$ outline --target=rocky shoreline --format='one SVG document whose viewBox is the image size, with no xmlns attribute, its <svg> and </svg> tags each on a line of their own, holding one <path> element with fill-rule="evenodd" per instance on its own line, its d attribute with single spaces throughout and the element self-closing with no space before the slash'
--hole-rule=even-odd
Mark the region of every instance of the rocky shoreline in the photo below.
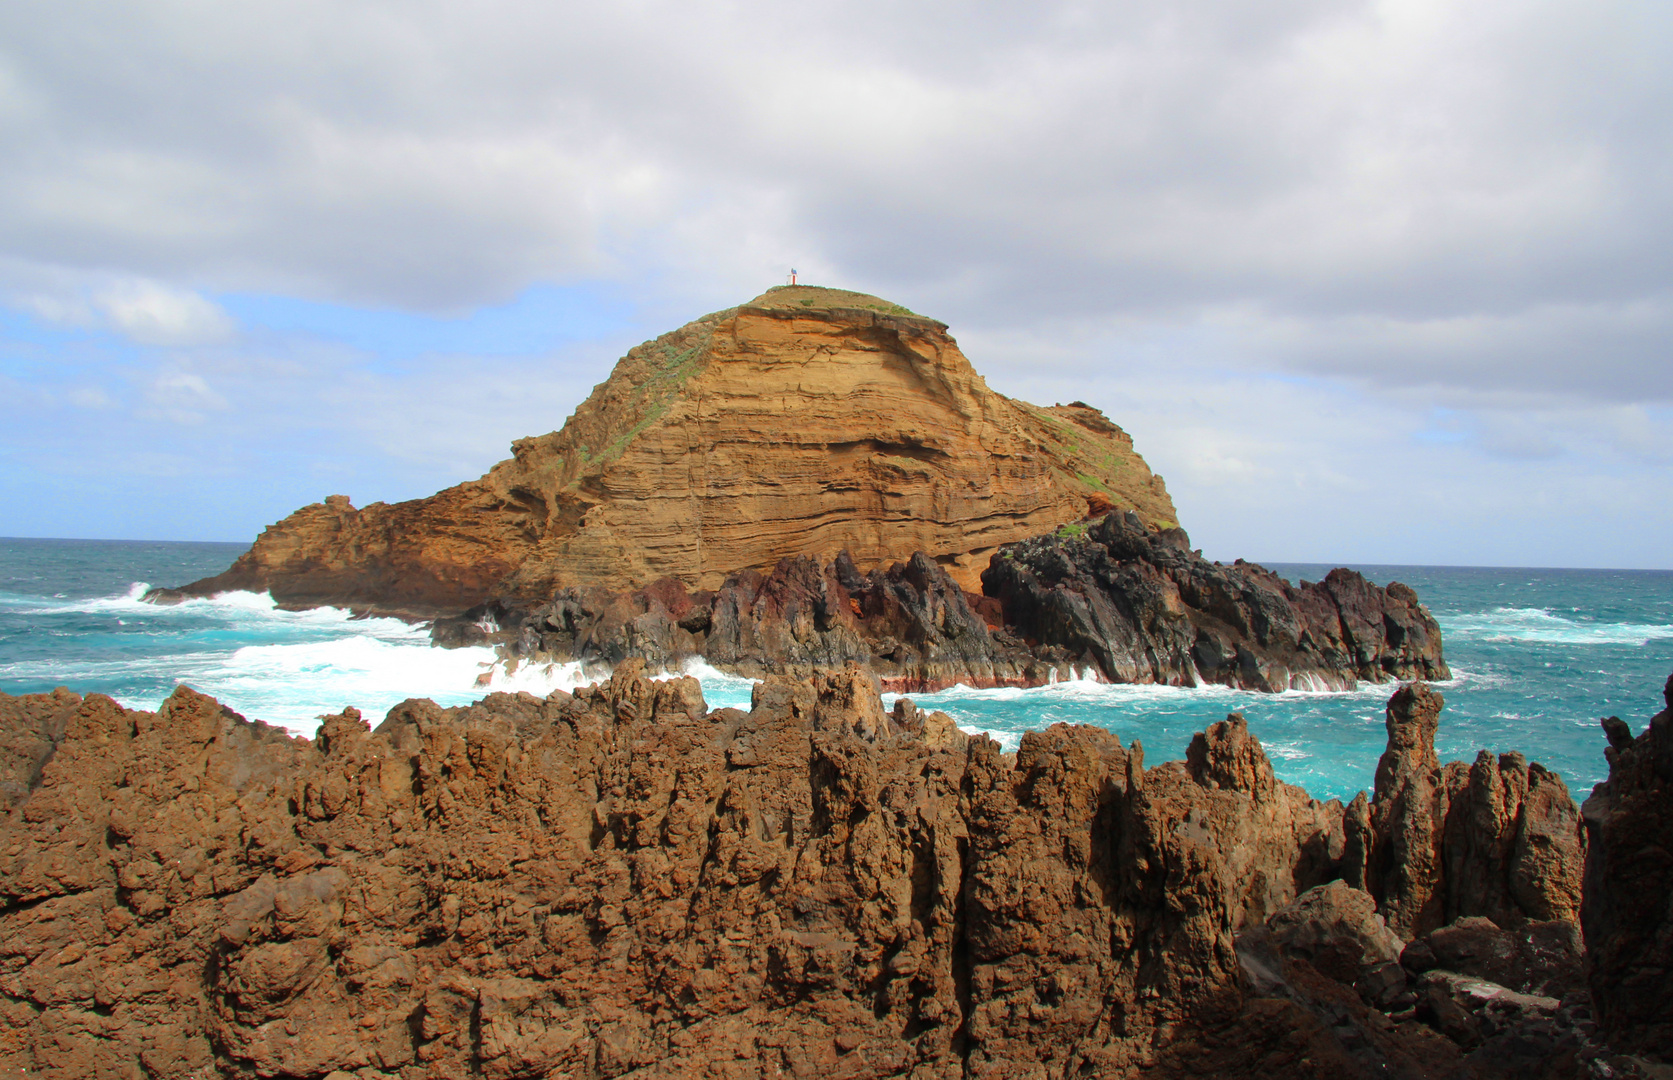
<svg viewBox="0 0 1673 1080">
<path fill-rule="evenodd" d="M 1015 755 L 903 700 L 884 712 L 876 679 L 860 667 L 760 682 L 750 710 L 708 710 L 694 679 L 648 682 L 630 660 L 601 685 L 545 698 L 498 694 L 460 710 L 409 700 L 374 729 L 352 710 L 327 718 L 312 742 L 245 719 L 183 687 L 156 714 L 126 710 L 100 695 L 0 696 L 0 1069 L 31 1076 L 282 1077 L 637 1076 L 1588 1077 L 1661 1075 L 1673 1025 L 1668 949 L 1673 867 L 1662 852 L 1673 803 L 1673 723 L 1663 711 L 1642 735 L 1606 720 L 1611 774 L 1579 811 L 1559 778 L 1513 753 L 1442 765 L 1432 749 L 1443 702 L 1421 683 L 1394 692 L 1374 794 L 1343 807 L 1276 780 L 1263 751 L 1237 715 L 1196 735 L 1182 760 L 1146 766 L 1144 750 L 1100 729 L 1057 725 L 1025 736 Z"/>
<path fill-rule="evenodd" d="M 982 593 L 967 592 L 927 553 L 863 574 L 846 552 L 827 564 L 806 555 L 783 559 L 771 572 L 734 572 L 716 589 L 690 592 L 678 578 L 666 578 L 631 592 L 569 588 L 536 605 L 498 599 L 433 623 L 432 640 L 447 646 L 497 644 L 504 659 L 521 664 L 574 663 L 604 674 L 627 659 L 643 660 L 651 670 L 676 671 L 693 658 L 748 679 L 858 664 L 876 676 L 887 692 L 927 693 L 953 686 L 1037 686 L 1086 673 L 1110 682 L 1185 685 L 1218 684 L 1259 691 L 1351 689 L 1361 681 L 1448 680 L 1440 629 L 1413 591 L 1397 582 L 1380 588 L 1352 570 L 1335 569 L 1322 582 L 1293 585 L 1252 562 L 1221 565 L 1192 550 L 1184 529 L 1151 529 L 1133 512 L 1115 512 L 998 549 L 981 577 Z"/>
<path fill-rule="evenodd" d="M 507 664 L 577 663 L 601 676 L 628 659 L 673 672 L 692 659 L 750 679 L 860 664 L 892 692 L 930 692 L 952 686 L 1034 686 L 1087 674 L 1110 682 L 1229 686 L 1260 691 L 1349 689 L 1361 682 L 1449 678 L 1438 626 L 1406 586 L 1377 587 L 1348 569 L 1295 587 L 1253 563 L 1217 564 L 1192 551 L 1170 496 L 1121 428 L 1084 401 L 1040 407 L 991 391 L 941 323 L 864 293 L 799 286 L 778 288 L 632 348 L 557 431 L 520 440 L 488 474 L 421 499 L 357 508 L 337 494 L 271 524 L 225 572 L 174 588 L 153 588 L 144 599 L 163 604 L 239 590 L 269 593 L 282 608 L 329 606 L 429 623 L 437 645 L 496 644 Z"/>
</svg>

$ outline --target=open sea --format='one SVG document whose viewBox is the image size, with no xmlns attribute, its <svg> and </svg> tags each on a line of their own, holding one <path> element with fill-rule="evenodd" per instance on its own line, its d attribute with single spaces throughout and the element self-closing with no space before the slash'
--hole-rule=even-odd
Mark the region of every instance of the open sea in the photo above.
<svg viewBox="0 0 1673 1080">
<path fill-rule="evenodd" d="M 490 672 L 489 690 L 569 690 L 583 680 L 573 665 L 508 674 L 494 667 L 491 649 L 433 649 L 425 630 L 391 619 L 353 619 L 338 609 L 280 612 L 265 594 L 236 593 L 162 608 L 137 599 L 151 585 L 177 585 L 224 570 L 246 547 L 241 544 L 0 539 L 0 691 L 17 695 L 65 686 L 82 693 L 103 691 L 129 707 L 153 709 L 182 681 L 245 714 L 311 736 L 321 715 L 353 704 L 374 721 L 407 697 L 428 697 L 444 705 L 466 704 L 484 695 L 477 678 Z M 1447 701 L 1437 742 L 1443 760 L 1472 759 L 1478 749 L 1519 750 L 1562 775 L 1579 799 L 1606 775 L 1599 716 L 1619 715 L 1639 731 L 1662 706 L 1661 688 L 1673 668 L 1673 571 L 1354 566 L 1380 585 L 1396 579 L 1414 587 L 1441 625 L 1454 680 L 1439 686 Z M 1012 749 L 1023 732 L 1058 722 L 1095 724 L 1144 743 L 1149 763 L 1182 757 L 1191 735 L 1236 710 L 1245 715 L 1281 777 L 1321 798 L 1344 798 L 1369 787 L 1385 740 L 1383 705 L 1394 686 L 1364 684 L 1352 692 L 1260 694 L 1229 690 L 1110 685 L 1084 679 L 1031 690 L 954 690 L 913 697 L 922 706 L 944 710 L 968 731 L 986 731 Z M 710 706 L 748 706 L 751 683 L 701 666 L 694 668 Z M 1318 580 L 1328 565 L 1268 563 L 1286 578 Z"/>
</svg>

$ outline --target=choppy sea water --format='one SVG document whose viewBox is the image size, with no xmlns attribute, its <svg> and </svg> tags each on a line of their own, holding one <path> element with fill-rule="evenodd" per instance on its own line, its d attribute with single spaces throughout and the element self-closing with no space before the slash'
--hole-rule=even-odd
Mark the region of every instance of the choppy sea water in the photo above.
<svg viewBox="0 0 1673 1080">
<path fill-rule="evenodd" d="M 487 672 L 490 690 L 569 690 L 583 680 L 574 665 L 504 674 L 488 649 L 435 650 L 423 629 L 388 619 L 356 620 L 338 609 L 280 612 L 266 595 L 236 593 L 164 608 L 139 602 L 147 584 L 176 585 L 224 570 L 244 545 L 0 539 L 0 689 L 14 695 L 59 687 L 107 693 L 129 707 L 154 708 L 182 681 L 249 715 L 311 736 L 320 715 L 353 704 L 373 720 L 407 697 L 428 697 L 449 706 L 481 698 L 478 679 Z M 1579 797 L 1606 774 L 1598 717 L 1618 714 L 1638 729 L 1661 705 L 1660 689 L 1673 667 L 1673 572 L 1356 566 L 1380 585 L 1396 579 L 1414 587 L 1441 624 L 1454 679 L 1440 687 L 1447 700 L 1438 740 L 1443 760 L 1472 758 L 1478 749 L 1518 750 L 1560 773 Z M 1145 745 L 1148 762 L 1181 757 L 1192 734 L 1235 710 L 1244 713 L 1281 777 L 1322 797 L 1342 797 L 1369 786 L 1384 743 L 1383 706 L 1393 686 L 1364 684 L 1352 692 L 1264 695 L 1230 690 L 1108 685 L 1084 679 L 1032 690 L 959 688 L 914 698 L 922 706 L 946 710 L 968 731 L 986 731 L 1011 748 L 1023 732 L 1058 722 L 1097 724 Z M 701 666 L 694 669 L 711 707 L 748 705 L 751 683 Z M 1286 578 L 1317 580 L 1329 566 L 1269 564 Z"/>
</svg>

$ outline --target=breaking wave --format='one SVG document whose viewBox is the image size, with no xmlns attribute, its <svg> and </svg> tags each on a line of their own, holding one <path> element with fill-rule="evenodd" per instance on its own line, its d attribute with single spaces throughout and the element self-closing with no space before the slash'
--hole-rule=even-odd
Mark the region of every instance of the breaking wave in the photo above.
<svg viewBox="0 0 1673 1080">
<path fill-rule="evenodd" d="M 1463 638 L 1496 643 L 1520 642 L 1544 644 L 1647 646 L 1654 641 L 1673 639 L 1673 625 L 1648 623 L 1610 622 L 1567 618 L 1546 608 L 1498 607 L 1486 613 L 1450 616 L 1439 620 L 1448 639 Z"/>
</svg>

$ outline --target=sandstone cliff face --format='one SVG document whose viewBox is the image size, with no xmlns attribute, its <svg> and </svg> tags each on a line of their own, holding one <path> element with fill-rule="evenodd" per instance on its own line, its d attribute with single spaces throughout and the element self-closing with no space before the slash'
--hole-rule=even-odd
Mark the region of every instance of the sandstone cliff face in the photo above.
<svg viewBox="0 0 1673 1080">
<path fill-rule="evenodd" d="M 237 588 L 271 591 L 282 604 L 332 603 L 423 616 L 455 613 L 495 595 L 533 601 L 568 586 L 628 590 L 667 576 L 699 589 L 714 589 L 732 571 L 770 568 L 785 556 L 850 554 L 863 570 L 923 551 L 971 589 L 997 547 L 1113 507 L 1133 510 L 1153 525 L 1173 525 L 1177 515 L 1160 479 L 1150 473 L 1126 434 L 1087 405 L 1037 407 L 991 392 L 941 324 L 864 294 L 802 287 L 774 289 L 746 305 L 707 316 L 630 351 L 558 432 L 515 442 L 512 457 L 481 478 L 423 500 L 355 509 L 341 496 L 307 507 L 269 528 L 227 573 L 186 587 L 194 596 Z"/>
<path fill-rule="evenodd" d="M 884 714 L 873 681 L 858 671 L 761 683 L 750 711 L 707 711 L 693 680 L 648 683 L 627 664 L 605 685 L 545 699 L 497 694 L 465 710 L 408 701 L 373 732 L 352 710 L 326 719 L 314 743 L 245 721 L 183 687 L 155 714 L 125 711 L 101 696 L 0 697 L 0 728 L 39 734 L 18 755 L 25 790 L 0 827 L 0 1066 L 37 1076 L 316 1077 L 344 1069 L 365 1077 L 774 1075 L 871 1076 L 1198 1075 L 1371 1075 L 1308 1006 L 1250 997 L 1233 936 L 1334 874 L 1341 809 L 1274 781 L 1264 755 L 1236 717 L 1202 735 L 1185 761 L 1145 768 L 1142 753 L 1101 730 L 1058 726 L 1026 736 L 1014 757 L 902 702 Z"/>
</svg>

